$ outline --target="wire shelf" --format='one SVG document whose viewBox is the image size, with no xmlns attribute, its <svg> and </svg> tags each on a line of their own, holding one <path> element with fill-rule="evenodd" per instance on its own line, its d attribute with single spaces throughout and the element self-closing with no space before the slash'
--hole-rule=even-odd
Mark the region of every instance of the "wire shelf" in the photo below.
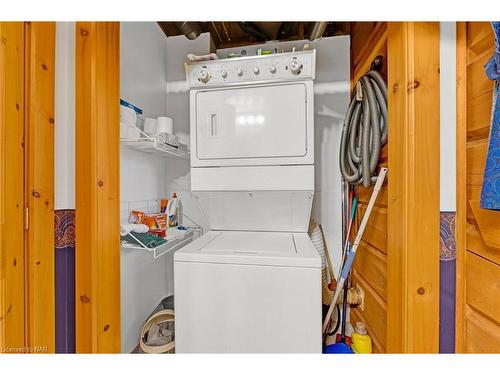
<svg viewBox="0 0 500 375">
<path fill-rule="evenodd" d="M 154 260 L 165 254 L 176 251 L 191 242 L 200 235 L 201 228 L 193 227 L 187 227 L 183 230 L 176 227 L 167 229 L 167 242 L 159 246 L 153 248 L 149 248 L 144 245 L 134 236 L 132 232 L 128 234 L 135 239 L 139 244 L 135 244 L 122 241 L 121 247 L 125 249 L 146 250 L 153 253 Z"/>
<path fill-rule="evenodd" d="M 174 252 L 191 242 L 203 234 L 203 230 L 201 226 L 184 214 L 181 217 L 188 220 L 191 224 L 187 225 L 187 224 L 177 227 L 171 227 L 167 228 L 167 242 L 156 247 L 150 248 L 143 244 L 138 238 L 134 236 L 133 232 L 127 233 L 138 243 L 132 243 L 125 241 L 122 238 L 121 245 L 122 249 L 143 250 L 153 253 L 154 260 L 170 252 Z M 122 202 L 121 215 L 129 214 L 131 210 L 141 210 L 145 212 L 158 212 L 160 200 L 146 200 L 142 201 L 136 201 Z M 126 233 L 122 232 L 122 236 Z"/>
<path fill-rule="evenodd" d="M 135 139 L 121 138 L 120 142 L 123 146 L 139 151 L 147 153 L 151 153 L 156 154 L 161 156 L 181 158 L 182 159 L 189 159 L 190 154 L 188 150 L 180 148 L 176 148 L 165 143 L 160 142 L 155 138 L 149 136 L 141 130 L 139 129 L 140 133 L 140 139 Z"/>
</svg>

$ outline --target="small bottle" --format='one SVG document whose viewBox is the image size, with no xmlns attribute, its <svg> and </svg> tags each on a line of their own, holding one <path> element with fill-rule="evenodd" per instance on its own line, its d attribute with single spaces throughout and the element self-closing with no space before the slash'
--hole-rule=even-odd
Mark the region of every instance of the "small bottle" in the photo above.
<svg viewBox="0 0 500 375">
<path fill-rule="evenodd" d="M 352 334 L 352 347 L 353 351 L 357 354 L 372 354 L 372 342 L 370 337 L 367 332 L 364 322 L 357 322 L 356 325 L 355 330 Z"/>
<path fill-rule="evenodd" d="M 178 224 L 178 201 L 176 192 L 174 192 L 171 200 L 169 203 L 169 208 L 168 213 L 169 219 L 168 217 L 169 226 L 172 227 L 176 227 Z"/>
<path fill-rule="evenodd" d="M 183 220 L 183 206 L 182 201 L 179 197 L 177 200 L 177 224 L 178 226 L 182 226 L 184 225 Z"/>
</svg>

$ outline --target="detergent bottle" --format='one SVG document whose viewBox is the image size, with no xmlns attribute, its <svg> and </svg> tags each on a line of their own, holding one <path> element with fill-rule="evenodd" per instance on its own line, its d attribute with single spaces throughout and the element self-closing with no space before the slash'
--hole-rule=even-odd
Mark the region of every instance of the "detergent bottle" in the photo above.
<svg viewBox="0 0 500 375">
<path fill-rule="evenodd" d="M 174 192 L 172 198 L 168 203 L 168 207 L 167 211 L 168 217 L 169 226 L 172 227 L 176 227 L 178 224 L 178 215 L 179 213 L 178 200 L 176 192 Z"/>
<path fill-rule="evenodd" d="M 364 322 L 357 322 L 356 325 L 355 330 L 352 334 L 352 347 L 353 351 L 357 354 L 372 354 L 372 342 L 370 337 L 367 332 Z"/>
</svg>

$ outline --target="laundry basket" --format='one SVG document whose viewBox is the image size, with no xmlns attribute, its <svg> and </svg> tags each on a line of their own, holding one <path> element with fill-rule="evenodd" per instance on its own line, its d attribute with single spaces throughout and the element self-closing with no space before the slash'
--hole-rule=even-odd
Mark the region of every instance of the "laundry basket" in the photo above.
<svg viewBox="0 0 500 375">
<path fill-rule="evenodd" d="M 160 304 L 146 321 L 141 330 L 139 344 L 140 352 L 150 354 L 175 353 L 175 326 L 174 321 L 175 319 L 173 295 L 168 297 L 164 298 Z"/>
</svg>

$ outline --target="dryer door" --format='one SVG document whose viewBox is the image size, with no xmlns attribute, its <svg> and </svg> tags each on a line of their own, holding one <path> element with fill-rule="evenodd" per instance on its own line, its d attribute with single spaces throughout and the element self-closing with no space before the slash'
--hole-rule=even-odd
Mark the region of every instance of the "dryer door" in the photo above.
<svg viewBox="0 0 500 375">
<path fill-rule="evenodd" d="M 306 82 L 267 86 L 255 86 L 219 89 L 195 92 L 195 129 L 195 137 L 191 139 L 197 143 L 192 148 L 195 158 L 204 165 L 283 164 L 296 163 L 298 158 L 305 158 L 308 153 L 312 153 L 312 142 L 307 141 L 313 139 L 312 125 L 307 123 L 313 119 L 309 114 L 307 88 Z"/>
</svg>

